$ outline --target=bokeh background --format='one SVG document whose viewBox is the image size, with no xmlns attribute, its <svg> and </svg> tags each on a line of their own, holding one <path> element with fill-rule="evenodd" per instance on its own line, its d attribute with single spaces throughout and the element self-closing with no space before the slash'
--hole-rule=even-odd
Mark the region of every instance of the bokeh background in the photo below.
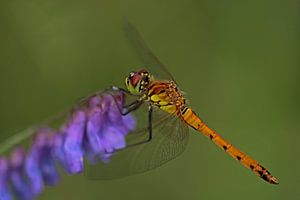
<svg viewBox="0 0 300 200">
<path fill-rule="evenodd" d="M 274 1 L 270 0 L 244 1 L 233 0 L 227 1 L 195 0 L 177 1 L 136 1 L 112 1 L 90 0 L 86 1 L 36 0 L 1 0 L 0 8 L 0 141 L 4 141 L 7 137 L 32 124 L 40 121 L 64 109 L 86 95 L 114 84 L 122 86 L 124 77 L 129 71 L 141 67 L 141 63 L 131 50 L 122 31 L 122 20 L 125 16 L 131 20 L 143 34 L 148 44 L 173 74 L 180 86 L 186 92 L 191 105 L 208 124 L 227 139 L 259 161 L 273 173 L 280 181 L 279 185 L 270 185 L 261 180 L 217 148 L 206 138 L 191 129 L 190 144 L 184 154 L 177 159 L 151 172 L 114 181 L 91 181 L 80 175 L 72 176 L 64 176 L 58 186 L 48 189 L 38 198 L 42 200 L 57 199 L 124 199 L 246 199 L 270 199 L 274 200 L 289 199 L 300 199 L 300 162 L 299 155 L 300 127 L 299 103 L 300 65 L 299 53 L 300 43 L 300 14 L 298 1 Z"/>
</svg>

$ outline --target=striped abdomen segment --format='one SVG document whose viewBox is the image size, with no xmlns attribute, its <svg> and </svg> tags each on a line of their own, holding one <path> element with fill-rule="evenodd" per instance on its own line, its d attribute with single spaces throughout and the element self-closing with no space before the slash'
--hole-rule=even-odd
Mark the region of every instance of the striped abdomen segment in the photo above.
<svg viewBox="0 0 300 200">
<path fill-rule="evenodd" d="M 268 171 L 256 161 L 247 155 L 231 144 L 225 140 L 219 135 L 207 126 L 190 108 L 184 108 L 182 114 L 182 120 L 184 121 L 193 128 L 198 131 L 202 133 L 209 138 L 217 145 L 228 153 L 229 155 L 237 160 L 245 166 L 251 170 L 266 181 L 273 184 L 277 184 L 279 183 L 275 177 L 271 175 L 272 174 Z"/>
</svg>

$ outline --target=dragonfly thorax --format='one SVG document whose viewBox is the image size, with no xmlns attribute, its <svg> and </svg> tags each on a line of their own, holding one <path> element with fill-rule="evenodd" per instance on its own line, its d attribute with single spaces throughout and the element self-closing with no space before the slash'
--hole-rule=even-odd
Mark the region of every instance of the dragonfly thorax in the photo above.
<svg viewBox="0 0 300 200">
<path fill-rule="evenodd" d="M 145 99 L 148 101 L 153 105 L 167 112 L 171 113 L 175 113 L 179 114 L 180 112 L 185 106 L 186 101 L 182 94 L 182 93 L 177 86 L 175 82 L 171 81 L 165 81 L 153 80 L 155 81 L 151 82 L 146 93 L 147 98 Z"/>
<path fill-rule="evenodd" d="M 136 72 L 132 72 L 126 77 L 125 82 L 127 88 L 130 93 L 134 95 L 142 95 L 143 93 L 147 88 L 152 78 L 148 71 L 147 71 L 143 69 Z"/>
</svg>

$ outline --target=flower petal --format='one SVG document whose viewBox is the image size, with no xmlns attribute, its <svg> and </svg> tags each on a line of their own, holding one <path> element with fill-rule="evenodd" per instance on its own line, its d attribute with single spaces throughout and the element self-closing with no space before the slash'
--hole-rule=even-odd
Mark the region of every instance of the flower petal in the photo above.
<svg viewBox="0 0 300 200">
<path fill-rule="evenodd" d="M 81 173 L 83 169 L 83 153 L 82 146 L 83 138 L 85 130 L 86 114 L 82 111 L 77 111 L 69 123 L 65 131 L 66 135 L 65 141 L 64 144 L 64 150 L 66 158 L 66 161 L 70 172 L 73 173 Z"/>
<path fill-rule="evenodd" d="M 38 149 L 37 149 L 33 147 L 27 157 L 25 163 L 25 171 L 27 176 L 30 183 L 31 190 L 34 195 L 36 195 L 42 192 L 44 188 L 44 184 L 42 174 L 40 170 L 40 164 L 39 160 L 40 158 Z"/>
<path fill-rule="evenodd" d="M 126 115 L 122 117 L 122 122 L 124 127 L 125 126 L 127 128 L 127 132 L 124 133 L 128 134 L 129 131 L 131 131 L 135 130 L 136 126 L 136 120 L 133 116 L 133 115 L 129 113 L 129 114 Z"/>
<path fill-rule="evenodd" d="M 33 197 L 33 193 L 32 195 L 31 190 L 27 182 L 24 177 L 23 173 L 23 167 L 25 159 L 25 153 L 24 149 L 20 148 L 19 148 L 15 150 L 14 151 L 11 156 L 10 163 L 11 169 L 10 178 L 12 186 L 18 198 L 22 200 L 31 200 Z"/>
<path fill-rule="evenodd" d="M 100 111 L 95 110 L 91 115 L 87 123 L 87 145 L 91 146 L 89 147 L 90 151 L 94 154 L 98 154 L 103 152 L 103 147 L 101 143 L 100 136 L 99 134 L 103 125 L 106 122 L 102 119 L 104 119 L 104 117 L 100 112 Z"/>
<path fill-rule="evenodd" d="M 121 149 L 125 147 L 126 146 L 126 142 L 124 137 L 123 135 L 117 128 L 113 127 L 109 127 L 106 131 L 103 136 L 103 140 L 106 140 L 114 150 Z"/>
<path fill-rule="evenodd" d="M 0 199 L 3 200 L 11 200 L 12 198 L 8 185 L 8 180 L 9 168 L 8 161 L 4 158 L 0 157 Z"/>
<path fill-rule="evenodd" d="M 50 155 L 44 155 L 42 160 L 41 161 L 40 167 L 42 172 L 43 178 L 46 184 L 52 186 L 57 184 L 59 180 L 59 174 L 56 168 L 55 163 L 53 159 Z"/>
</svg>

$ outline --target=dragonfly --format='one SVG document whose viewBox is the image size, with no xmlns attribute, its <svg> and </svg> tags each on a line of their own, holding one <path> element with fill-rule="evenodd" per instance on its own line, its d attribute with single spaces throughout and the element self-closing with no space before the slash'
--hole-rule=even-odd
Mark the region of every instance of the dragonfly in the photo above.
<svg viewBox="0 0 300 200">
<path fill-rule="evenodd" d="M 127 108 L 126 113 L 132 113 L 140 111 L 148 114 L 143 118 L 147 120 L 147 126 L 129 134 L 127 140 L 129 144 L 127 148 L 117 153 L 112 159 L 109 165 L 105 166 L 100 170 L 98 166 L 93 170 L 89 170 L 93 176 L 98 174 L 98 170 L 102 172 L 99 178 L 107 178 L 120 177 L 144 172 L 156 168 L 180 155 L 184 150 L 188 141 L 188 132 L 190 127 L 206 136 L 229 155 L 238 161 L 247 168 L 248 168 L 264 180 L 272 184 L 279 184 L 278 180 L 265 168 L 259 163 L 224 139 L 199 118 L 197 114 L 188 106 L 185 97 L 171 74 L 167 69 L 147 45 L 138 30 L 130 22 L 126 21 L 125 30 L 132 45 L 146 67 L 130 73 L 125 79 L 126 89 L 114 87 L 115 90 L 122 91 L 127 95 L 134 98 Z"/>
<path fill-rule="evenodd" d="M 272 184 L 278 184 L 278 181 L 269 171 L 256 161 L 224 139 L 199 118 L 197 114 L 188 106 L 187 101 L 172 75 L 147 45 L 138 30 L 130 22 L 125 21 L 125 31 L 130 43 L 140 59 L 144 63 L 145 67 L 131 72 L 125 78 L 125 88 L 121 88 L 114 86 L 107 90 L 95 93 L 99 95 L 104 94 L 122 93 L 125 96 L 126 106 L 119 109 L 122 115 L 133 114 L 137 121 L 137 127 L 126 136 L 126 147 L 113 153 L 109 162 L 100 162 L 95 165 L 87 165 L 84 172 L 90 179 L 103 180 L 119 178 L 141 173 L 154 169 L 172 160 L 182 154 L 188 144 L 189 132 L 190 127 L 206 136 L 229 155 L 248 168 L 264 180 Z M 34 126 L 18 134 L 17 137 L 12 137 L 10 140 L 0 147 L 0 153 L 16 144 L 21 140 L 28 138 L 38 126 Z M 66 113 L 70 115 L 71 111 L 67 110 L 58 115 L 47 120 L 42 124 L 53 123 L 57 123 L 62 120 Z M 71 107 L 84 107 L 90 98 L 96 94 L 93 94 L 81 100 L 77 105 Z"/>
</svg>

